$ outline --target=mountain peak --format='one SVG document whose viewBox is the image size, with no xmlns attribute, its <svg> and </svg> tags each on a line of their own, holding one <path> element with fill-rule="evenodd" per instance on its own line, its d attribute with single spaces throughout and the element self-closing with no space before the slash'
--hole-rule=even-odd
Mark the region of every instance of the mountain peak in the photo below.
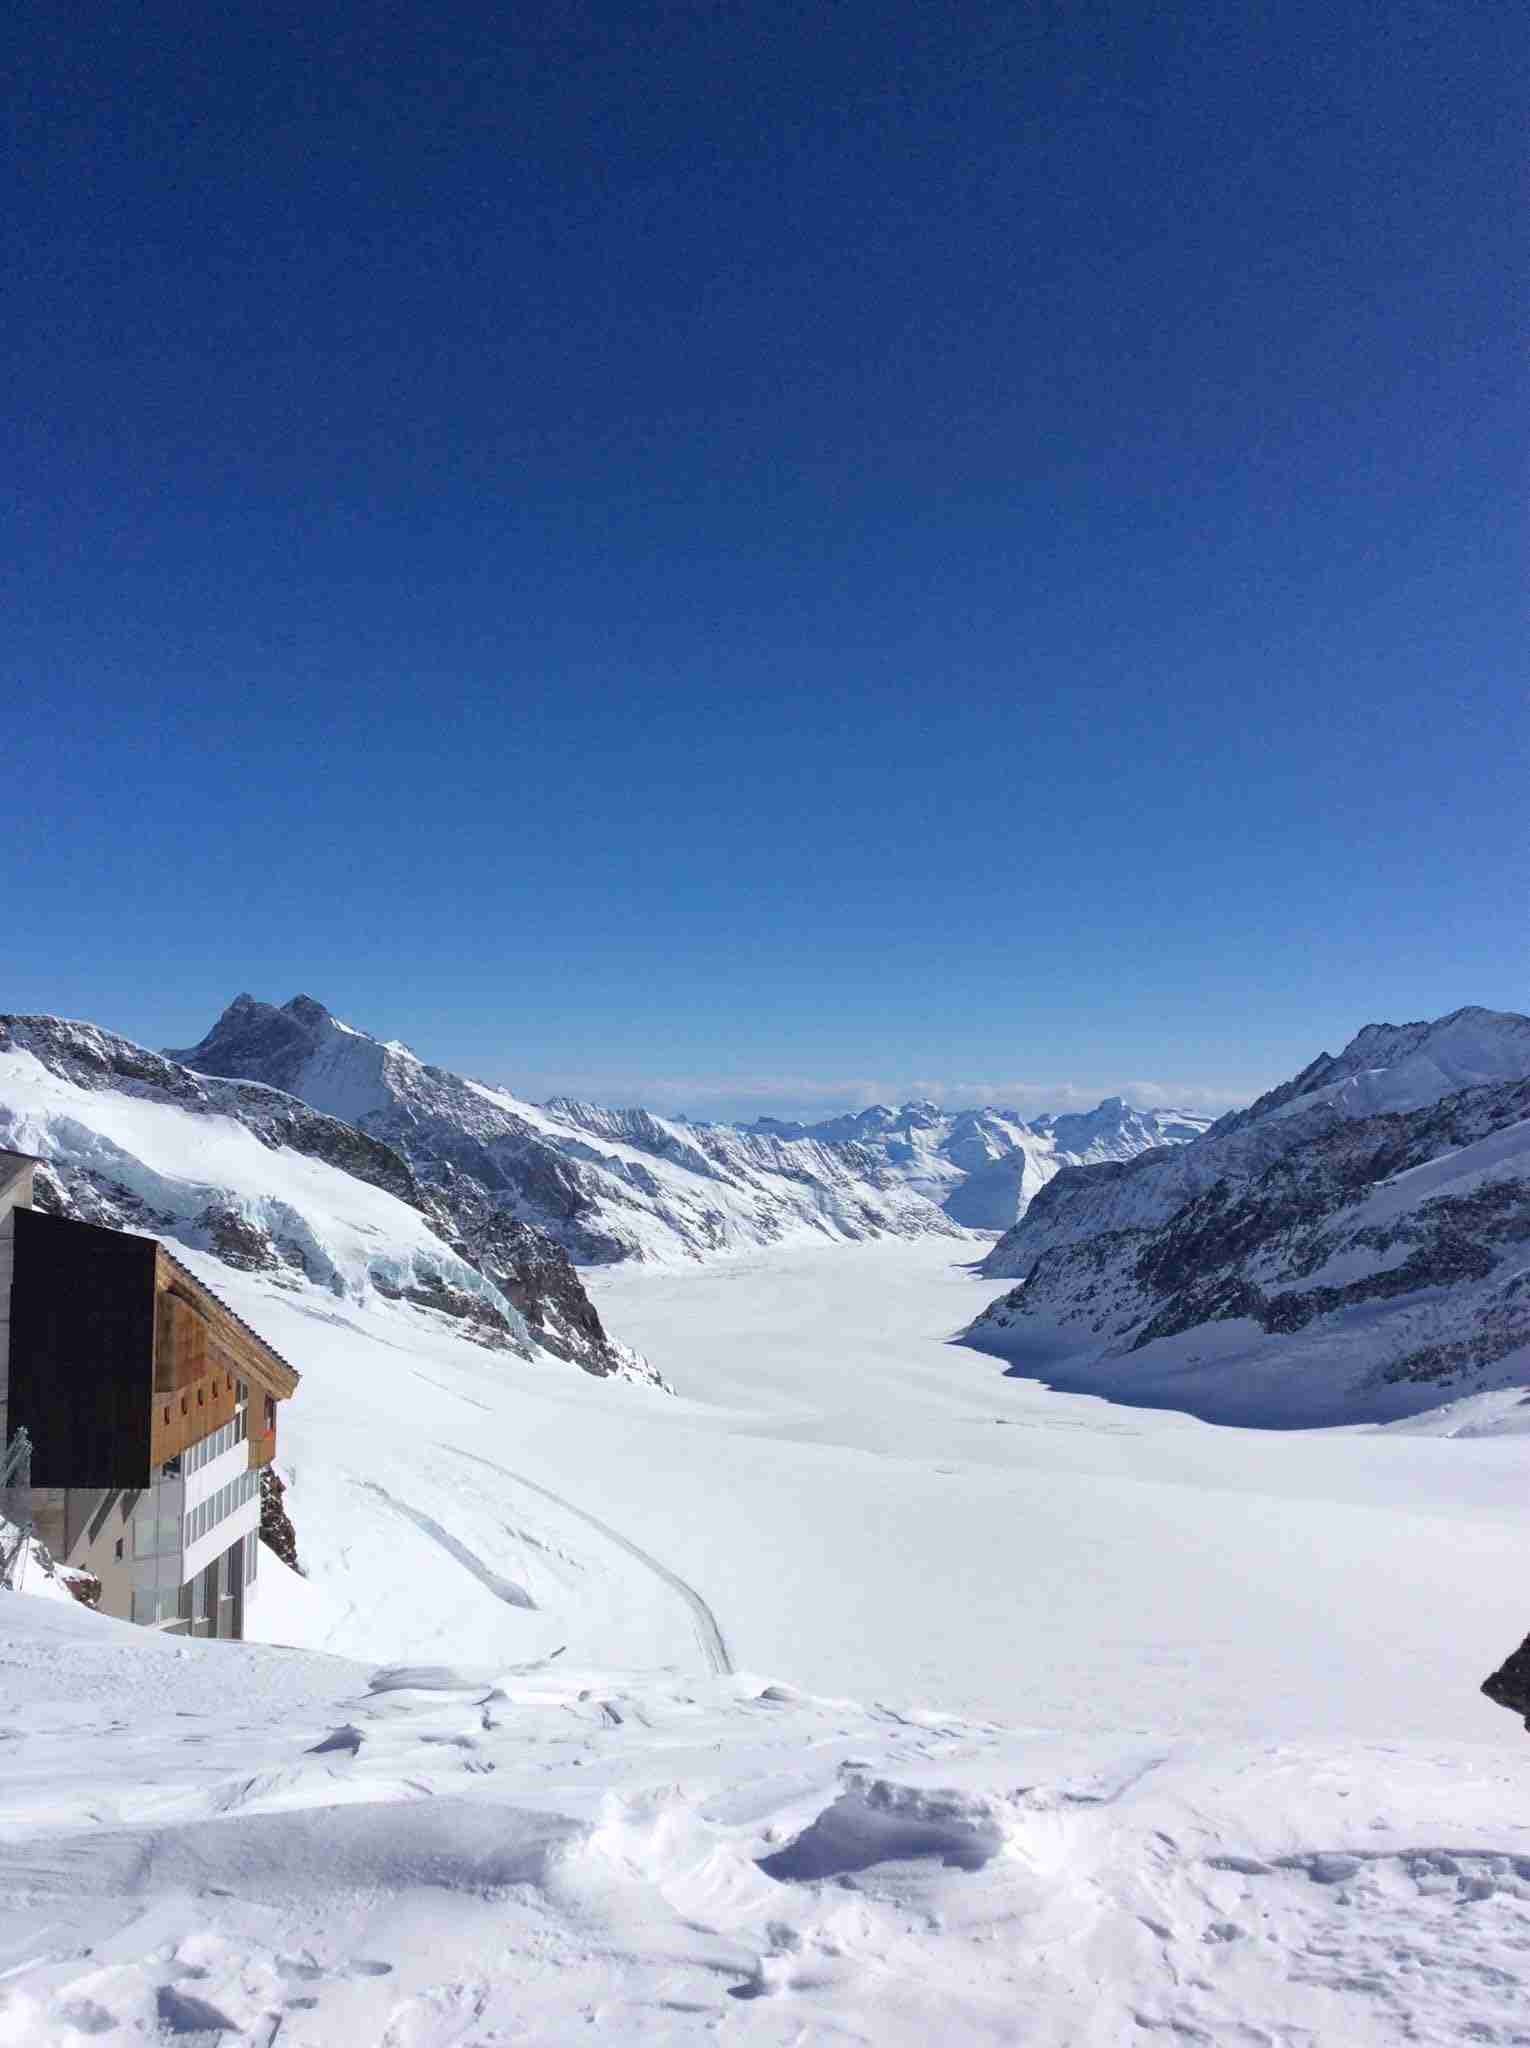
<svg viewBox="0 0 1530 2048">
<path fill-rule="evenodd" d="M 1490 1082 L 1516 1079 L 1530 1072 L 1530 1017 L 1469 1004 L 1433 1020 L 1418 1020 L 1399 1025 L 1373 1021 L 1360 1029 L 1337 1057 L 1323 1053 L 1289 1081 L 1263 1095 L 1247 1109 L 1224 1118 L 1218 1128 L 1226 1132 L 1268 1116 L 1327 1105 L 1352 1118 L 1383 1112 L 1401 1113 Z"/>
<path fill-rule="evenodd" d="M 335 1020 L 325 1005 L 307 994 L 299 993 L 282 1006 L 287 1014 L 304 1023 L 316 1027 Z"/>
</svg>

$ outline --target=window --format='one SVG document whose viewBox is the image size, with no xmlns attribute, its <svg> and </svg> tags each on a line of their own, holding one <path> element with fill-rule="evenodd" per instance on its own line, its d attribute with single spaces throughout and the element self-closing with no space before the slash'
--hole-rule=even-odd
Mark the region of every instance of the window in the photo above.
<svg viewBox="0 0 1530 2048">
<path fill-rule="evenodd" d="M 124 1542 L 122 1538 L 118 1538 L 115 1542 L 115 1556 L 117 1560 L 122 1560 L 124 1556 Z"/>
</svg>

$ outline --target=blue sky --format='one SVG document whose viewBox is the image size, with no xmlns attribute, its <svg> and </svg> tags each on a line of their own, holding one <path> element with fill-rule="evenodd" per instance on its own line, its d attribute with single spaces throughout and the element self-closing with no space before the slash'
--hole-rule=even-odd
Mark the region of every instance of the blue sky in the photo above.
<svg viewBox="0 0 1530 2048">
<path fill-rule="evenodd" d="M 1022 9 L 882 5 L 343 7 L 31 11 L 12 131 L 24 182 L 3 540 L 11 823 L 0 865 L 10 956 L 4 1007 L 83 1014 L 152 1044 L 192 1041 L 233 993 L 313 993 L 358 1023 L 536 1095 L 569 1088 L 706 1114 L 822 1108 L 914 1091 L 1059 1104 L 1118 1090 L 1226 1104 L 1280 1077 L 1369 1020 L 1527 1003 L 1518 249 L 1526 43 L 1517 8 L 1411 5 Z"/>
</svg>

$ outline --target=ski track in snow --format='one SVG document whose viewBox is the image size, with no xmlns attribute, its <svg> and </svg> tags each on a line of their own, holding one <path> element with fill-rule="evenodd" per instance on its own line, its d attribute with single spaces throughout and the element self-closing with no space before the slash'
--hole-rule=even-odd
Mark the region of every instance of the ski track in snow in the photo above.
<svg viewBox="0 0 1530 2048">
<path fill-rule="evenodd" d="M 452 1454 L 483 1466 L 541 1496 L 588 1525 L 652 1572 L 684 1601 L 693 1616 L 698 1641 L 709 1672 L 719 1676 L 733 1675 L 735 1668 L 720 1627 L 711 1607 L 696 1589 L 660 1561 L 599 1518 L 551 1490 L 485 1458 L 456 1446 L 444 1445 Z"/>
<path fill-rule="evenodd" d="M 414 1525 L 497 1598 L 510 1606 L 534 1611 L 537 1603 L 526 1590 L 493 1570 L 464 1544 L 428 1515 L 396 1497 L 379 1484 L 371 1481 L 357 1481 L 360 1487 L 385 1501 L 390 1508 Z"/>
</svg>

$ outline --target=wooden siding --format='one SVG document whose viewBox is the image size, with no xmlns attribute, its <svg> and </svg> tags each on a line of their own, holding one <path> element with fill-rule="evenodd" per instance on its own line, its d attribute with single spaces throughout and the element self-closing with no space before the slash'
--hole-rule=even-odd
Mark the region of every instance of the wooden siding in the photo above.
<svg viewBox="0 0 1530 2048">
<path fill-rule="evenodd" d="M 152 1393 L 151 1462 L 156 1465 L 179 1454 L 232 1419 L 236 1409 L 236 1381 L 232 1370 L 221 1366 L 170 1391 L 156 1387 Z"/>
<path fill-rule="evenodd" d="M 32 1480 L 36 1487 L 144 1487 L 149 1483 L 151 1410 L 156 1315 L 155 1284 L 158 1248 L 154 1240 L 19 1208 L 13 1216 L 15 1262 L 11 1296 L 9 1427 L 26 1427 L 33 1441 Z"/>
<path fill-rule="evenodd" d="M 163 1290 L 157 1296 L 156 1341 L 154 1360 L 154 1389 L 157 1395 L 172 1393 L 206 1378 L 222 1362 L 211 1356 L 210 1331 L 207 1322 L 184 1298 Z"/>
</svg>

